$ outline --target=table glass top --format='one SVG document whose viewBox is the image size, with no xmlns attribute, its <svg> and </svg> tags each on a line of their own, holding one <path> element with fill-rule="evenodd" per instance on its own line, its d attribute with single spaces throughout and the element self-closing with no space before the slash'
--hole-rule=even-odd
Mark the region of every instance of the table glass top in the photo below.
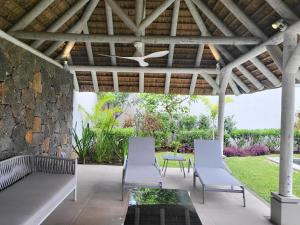
<svg viewBox="0 0 300 225">
<path fill-rule="evenodd" d="M 163 155 L 163 159 L 166 160 L 175 160 L 184 161 L 185 159 L 183 156 L 175 154 L 166 154 L 168 155 Z"/>
<path fill-rule="evenodd" d="M 142 225 L 166 225 L 170 224 L 175 225 L 202 225 L 202 224 L 196 212 L 192 203 L 188 192 L 183 190 L 171 189 L 142 188 L 141 188 L 130 190 L 128 209 L 125 220 L 124 225 L 133 225 L 137 224 Z"/>
</svg>

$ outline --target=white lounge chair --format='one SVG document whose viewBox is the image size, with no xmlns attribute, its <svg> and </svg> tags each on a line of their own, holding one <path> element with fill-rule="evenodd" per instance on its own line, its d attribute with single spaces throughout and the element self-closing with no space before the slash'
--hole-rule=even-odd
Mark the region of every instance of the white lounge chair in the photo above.
<svg viewBox="0 0 300 225">
<path fill-rule="evenodd" d="M 198 177 L 202 186 L 202 199 L 204 205 L 204 198 L 205 191 L 224 192 L 241 193 L 243 194 L 243 198 L 244 208 L 246 205 L 245 194 L 245 190 L 243 185 L 235 178 L 231 175 L 224 162 L 222 157 L 222 153 L 221 144 L 219 140 L 194 140 L 194 167 L 193 182 L 194 188 L 196 185 L 196 177 Z M 192 164 L 191 159 L 189 163 L 189 169 Z"/>
<path fill-rule="evenodd" d="M 135 137 L 129 138 L 128 157 L 124 161 L 122 180 L 122 201 L 124 194 L 124 189 L 129 187 L 133 188 L 138 187 L 162 187 L 162 178 L 160 172 L 160 170 L 155 157 L 155 142 L 154 138 L 148 137 Z"/>
</svg>

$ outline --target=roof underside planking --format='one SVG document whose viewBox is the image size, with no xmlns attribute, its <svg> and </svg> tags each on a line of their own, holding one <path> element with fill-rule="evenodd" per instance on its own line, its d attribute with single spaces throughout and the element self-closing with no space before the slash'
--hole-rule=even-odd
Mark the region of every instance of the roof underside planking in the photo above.
<svg viewBox="0 0 300 225">
<path fill-rule="evenodd" d="M 162 0 L 57 0 L 48 1 L 29 0 L 25 1 L 9 0 L 0 0 L 1 4 L 0 13 L 0 29 L 14 36 L 20 40 L 56 60 L 61 60 L 62 56 L 68 56 L 71 72 L 75 71 L 80 91 L 110 91 L 137 92 L 141 91 L 155 93 L 211 95 L 218 93 L 220 72 L 216 65 L 220 63 L 222 68 L 281 31 L 272 29 L 272 24 L 283 17 L 291 25 L 298 22 L 300 15 L 300 0 L 292 0 Z M 239 65 L 233 68 L 226 94 L 237 94 L 250 93 L 279 87 L 281 80 L 281 70 L 280 65 L 282 46 L 280 42 L 275 44 L 258 55 L 248 58 Z M 150 66 L 139 70 L 139 66 L 137 62 L 131 60 L 101 56 L 101 54 L 124 56 L 132 56 L 135 51 L 133 44 L 134 40 L 141 40 L 145 42 L 144 53 L 148 54 L 158 51 L 169 50 L 170 54 L 165 57 L 146 59 Z M 300 73 L 295 76 L 300 81 Z M 50 36 L 45 32 L 54 32 Z M 61 42 L 53 38 L 62 38 Z M 115 35 L 111 39 L 108 35 Z M 125 34 L 126 38 L 122 39 Z"/>
</svg>

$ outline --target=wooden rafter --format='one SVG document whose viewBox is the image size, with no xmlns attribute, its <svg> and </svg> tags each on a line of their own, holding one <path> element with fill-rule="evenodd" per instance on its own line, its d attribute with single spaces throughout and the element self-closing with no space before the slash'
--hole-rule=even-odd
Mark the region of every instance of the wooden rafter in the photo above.
<svg viewBox="0 0 300 225">
<path fill-rule="evenodd" d="M 180 7 L 180 0 L 176 0 L 174 3 L 172 16 L 172 20 L 171 27 L 170 36 L 176 36 L 177 27 L 179 11 Z M 174 56 L 175 44 L 170 44 L 169 46 L 169 50 L 167 66 L 170 67 L 172 67 L 173 61 Z M 170 83 L 171 77 L 171 73 L 166 73 L 165 86 L 164 92 L 165 94 L 169 94 Z"/>
</svg>

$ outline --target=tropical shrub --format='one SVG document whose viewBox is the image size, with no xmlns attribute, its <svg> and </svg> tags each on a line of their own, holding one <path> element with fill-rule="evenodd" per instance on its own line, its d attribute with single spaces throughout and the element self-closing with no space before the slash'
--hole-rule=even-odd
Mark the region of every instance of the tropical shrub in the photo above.
<svg viewBox="0 0 300 225">
<path fill-rule="evenodd" d="M 266 155 L 270 153 L 269 149 L 266 146 L 262 145 L 254 145 L 247 148 L 240 148 L 236 146 L 232 146 L 226 147 L 224 149 L 223 154 L 228 157 L 238 156 L 242 157 L 247 156 L 255 156 Z"/>
<path fill-rule="evenodd" d="M 87 156 L 91 151 L 94 144 L 95 133 L 89 128 L 89 124 L 85 127 L 82 122 L 82 137 L 80 138 L 76 132 L 76 127 L 75 125 L 75 129 L 72 129 L 72 133 L 75 143 L 75 145 L 73 145 L 73 149 L 76 153 L 79 159 L 79 163 L 80 162 L 84 164 Z"/>
<path fill-rule="evenodd" d="M 265 145 L 257 144 L 256 145 L 250 146 L 251 147 L 245 149 L 245 150 L 249 155 L 253 156 L 257 156 L 269 154 L 269 150 Z"/>
<path fill-rule="evenodd" d="M 223 153 L 225 156 L 229 157 L 238 156 L 242 157 L 244 156 L 248 156 L 248 153 L 244 150 L 238 147 L 234 146 L 228 146 L 230 147 L 225 147 Z"/>
</svg>

